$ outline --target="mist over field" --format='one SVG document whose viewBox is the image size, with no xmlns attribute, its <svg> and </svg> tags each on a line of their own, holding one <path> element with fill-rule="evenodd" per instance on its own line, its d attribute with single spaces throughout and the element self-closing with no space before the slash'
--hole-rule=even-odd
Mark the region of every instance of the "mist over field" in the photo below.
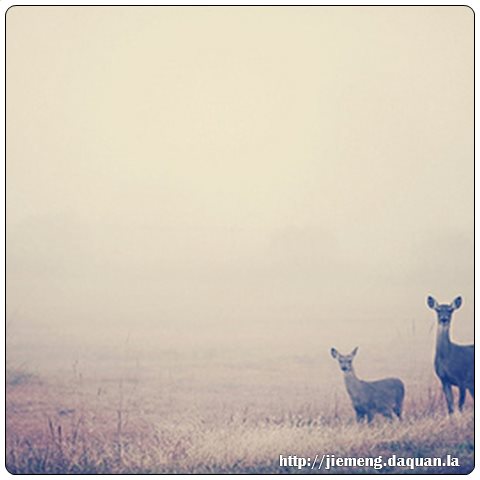
<svg viewBox="0 0 480 480">
<path fill-rule="evenodd" d="M 473 12 L 468 8 L 113 8 L 14 7 L 7 12 L 6 280 L 7 372 L 10 372 L 10 432 L 17 440 L 45 430 L 57 447 L 55 419 L 49 428 L 43 419 L 77 415 L 83 420 L 100 405 L 113 405 L 150 426 L 178 414 L 178 426 L 216 411 L 220 418 L 246 417 L 246 422 L 297 415 L 320 424 L 328 417 L 350 421 L 354 416 L 337 363 L 330 356 L 330 347 L 348 354 L 357 345 L 356 374 L 365 379 L 399 376 L 406 382 L 406 416 L 413 422 L 421 410 L 435 416 L 445 414 L 440 383 L 433 372 L 436 317 L 425 305 L 431 293 L 441 304 L 463 295 L 463 307 L 454 314 L 451 336 L 456 343 L 473 344 Z M 85 468 L 85 471 L 141 471 L 143 463 L 127 464 L 123 450 L 117 451 L 119 464 Z M 27 415 L 15 417 L 15 409 L 34 392 L 44 399 Z M 122 419 L 106 415 L 105 425 L 124 436 Z M 147 467 L 159 471 L 167 465 L 184 465 L 174 455 L 158 470 L 154 452 Z M 464 419 L 457 426 L 473 442 L 472 425 Z M 372 442 L 392 434 L 380 430 Z M 449 424 L 438 423 L 449 436 Z"/>
</svg>

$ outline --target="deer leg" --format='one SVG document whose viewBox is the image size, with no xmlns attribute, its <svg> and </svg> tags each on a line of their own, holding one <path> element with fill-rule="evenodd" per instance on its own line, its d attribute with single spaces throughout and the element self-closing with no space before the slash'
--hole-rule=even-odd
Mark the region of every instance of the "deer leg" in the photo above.
<svg viewBox="0 0 480 480">
<path fill-rule="evenodd" d="M 370 412 L 367 412 L 367 419 L 368 423 L 371 423 L 373 419 L 373 415 L 372 412 L 368 411 Z"/>
<path fill-rule="evenodd" d="M 453 400 L 452 387 L 450 383 L 445 382 L 441 384 L 443 385 L 442 386 L 445 397 L 447 405 L 448 413 L 451 414 L 453 413 Z"/>
<path fill-rule="evenodd" d="M 465 387 L 459 387 L 459 400 L 458 405 L 460 412 L 461 410 L 462 412 L 465 401 L 466 393 Z"/>
<path fill-rule="evenodd" d="M 401 420 L 401 409 L 402 409 L 401 405 L 395 405 L 393 408 L 394 413 L 396 414 L 399 420 Z"/>
<path fill-rule="evenodd" d="M 359 423 L 361 423 L 363 420 L 365 416 L 365 413 L 360 409 L 355 408 L 356 416 L 356 421 Z"/>
<path fill-rule="evenodd" d="M 356 419 L 357 423 L 362 423 L 363 419 L 364 419 L 364 415 L 362 413 L 356 412 Z"/>
</svg>

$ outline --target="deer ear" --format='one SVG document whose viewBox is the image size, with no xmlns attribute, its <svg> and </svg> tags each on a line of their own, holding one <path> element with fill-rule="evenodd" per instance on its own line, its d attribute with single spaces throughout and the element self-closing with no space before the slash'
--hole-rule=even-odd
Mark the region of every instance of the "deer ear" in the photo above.
<svg viewBox="0 0 480 480">
<path fill-rule="evenodd" d="M 358 350 L 358 346 L 356 347 L 355 347 L 351 354 L 353 356 L 355 356 L 356 355 Z"/>
<path fill-rule="evenodd" d="M 336 349 L 335 348 L 331 348 L 331 354 L 334 359 L 337 358 L 338 353 Z"/>
<path fill-rule="evenodd" d="M 459 309 L 462 304 L 462 300 L 461 296 L 459 296 L 452 302 L 451 306 L 455 309 Z"/>
<path fill-rule="evenodd" d="M 427 299 L 427 304 L 431 309 L 435 309 L 438 305 L 437 301 L 431 296 L 428 296 Z"/>
</svg>

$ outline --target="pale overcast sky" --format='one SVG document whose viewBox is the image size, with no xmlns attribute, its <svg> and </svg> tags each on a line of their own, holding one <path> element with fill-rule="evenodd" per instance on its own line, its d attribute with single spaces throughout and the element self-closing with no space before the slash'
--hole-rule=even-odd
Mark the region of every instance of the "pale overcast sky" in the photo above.
<svg viewBox="0 0 480 480">
<path fill-rule="evenodd" d="M 219 342 L 248 342 L 248 337 L 279 329 L 287 339 L 294 326 L 301 324 L 310 332 L 331 328 L 336 340 L 347 327 L 356 333 L 362 321 L 384 333 L 413 318 L 430 326 L 434 319 L 424 302 L 430 292 L 443 303 L 463 294 L 465 303 L 458 315 L 458 335 L 469 342 L 473 334 L 473 93 L 473 13 L 468 7 L 274 8 L 157 8 L 13 7 L 7 13 L 7 318 L 40 340 L 46 331 L 47 343 L 73 332 L 77 340 L 91 341 L 90 331 L 106 340 L 117 331 L 139 331 L 139 338 L 166 329 L 180 342 L 187 331 L 208 341 L 214 331 Z"/>
</svg>

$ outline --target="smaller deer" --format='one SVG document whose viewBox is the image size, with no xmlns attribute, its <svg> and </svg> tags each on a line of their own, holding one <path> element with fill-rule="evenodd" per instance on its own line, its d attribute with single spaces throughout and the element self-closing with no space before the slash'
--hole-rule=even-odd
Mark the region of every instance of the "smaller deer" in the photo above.
<svg viewBox="0 0 480 480">
<path fill-rule="evenodd" d="M 405 390 L 403 382 L 396 378 L 390 378 L 369 382 L 358 379 L 354 371 L 352 363 L 355 356 L 358 350 L 358 346 L 348 355 L 342 355 L 334 348 L 331 349 L 331 354 L 333 358 L 338 360 L 341 369 L 344 373 L 344 378 L 347 391 L 351 399 L 353 407 L 356 413 L 357 422 L 362 422 L 366 415 L 369 424 L 376 413 L 380 413 L 388 419 L 392 419 L 392 410 L 400 420 Z"/>
<path fill-rule="evenodd" d="M 453 399 L 452 386 L 457 386 L 459 390 L 459 397 L 458 406 L 460 411 L 462 411 L 466 395 L 466 388 L 474 398 L 474 345 L 463 346 L 451 342 L 450 337 L 450 327 L 453 311 L 461 307 L 462 299 L 459 295 L 451 304 L 439 304 L 432 296 L 428 296 L 427 301 L 428 306 L 436 311 L 438 324 L 437 331 L 436 351 L 434 363 L 435 371 L 441 382 L 447 405 L 448 413 L 453 414 Z"/>
</svg>

